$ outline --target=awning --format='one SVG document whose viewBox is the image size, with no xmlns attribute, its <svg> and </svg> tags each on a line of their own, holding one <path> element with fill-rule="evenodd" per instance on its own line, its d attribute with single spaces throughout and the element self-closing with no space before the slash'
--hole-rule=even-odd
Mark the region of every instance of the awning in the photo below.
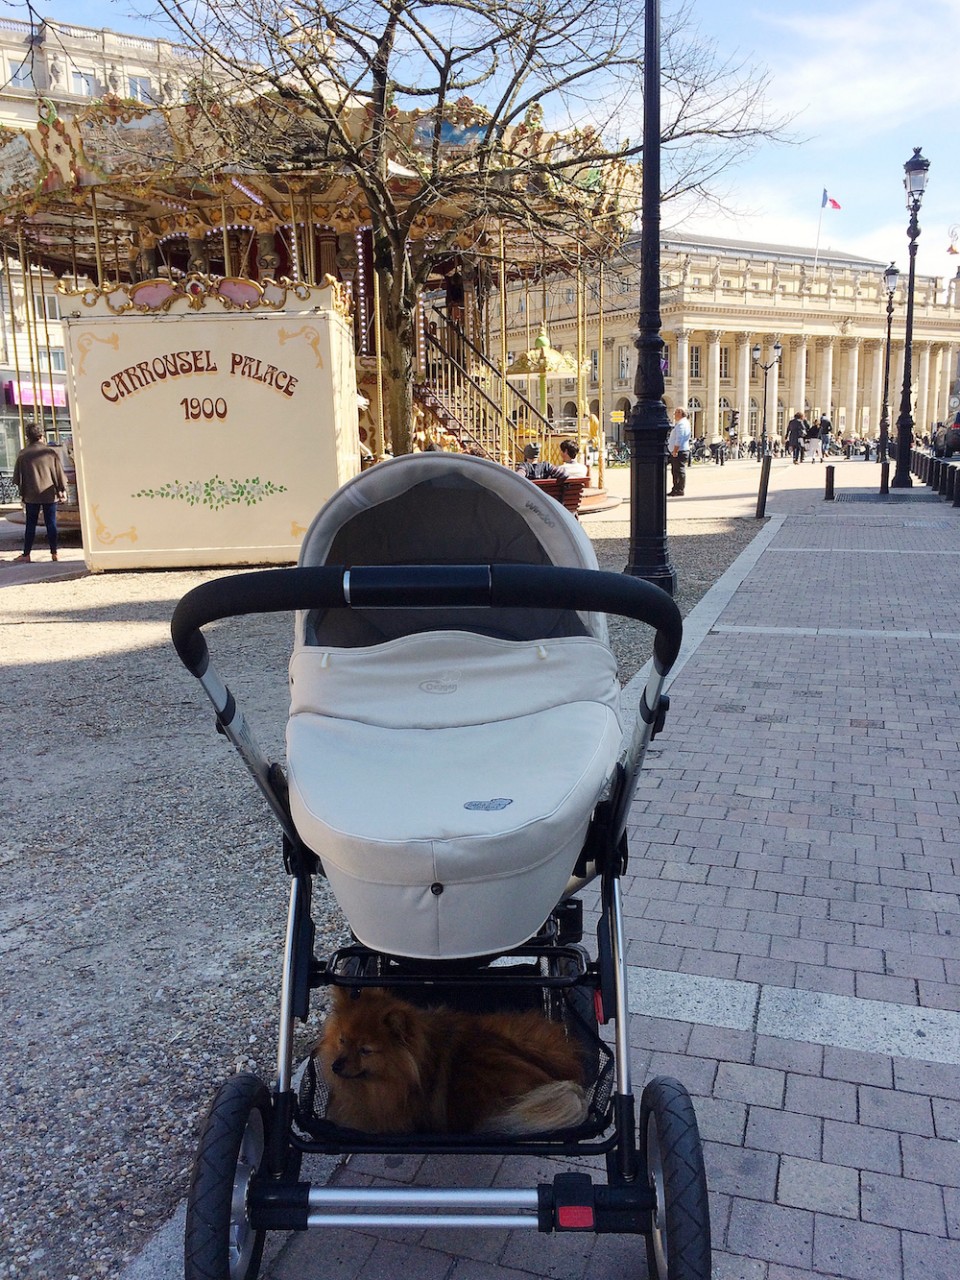
<svg viewBox="0 0 960 1280">
<path fill-rule="evenodd" d="M 38 389 L 33 382 L 19 382 L 12 380 L 5 383 L 6 398 L 8 403 L 26 406 L 34 406 L 38 404 L 45 406 L 67 407 L 66 387 L 62 385 L 43 385 Z"/>
</svg>

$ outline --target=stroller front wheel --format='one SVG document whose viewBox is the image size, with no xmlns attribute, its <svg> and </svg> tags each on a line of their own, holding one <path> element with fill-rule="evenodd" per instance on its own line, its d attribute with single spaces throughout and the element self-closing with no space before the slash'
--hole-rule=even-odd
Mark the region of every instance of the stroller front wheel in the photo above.
<svg viewBox="0 0 960 1280">
<path fill-rule="evenodd" d="M 253 1280 L 258 1274 L 266 1232 L 252 1229 L 247 1211 L 248 1189 L 263 1163 L 270 1116 L 270 1096 L 263 1082 L 249 1073 L 230 1077 L 219 1089 L 208 1112 L 195 1161 L 188 1195 L 184 1253 L 185 1280 Z"/>
<path fill-rule="evenodd" d="M 646 1240 L 648 1269 L 651 1280 L 711 1280 L 711 1249 L 708 1196 L 702 1150 L 694 1108 L 686 1089 L 677 1080 L 658 1076 L 644 1087 L 640 1107 L 640 1133 L 641 1155 L 645 1157 L 648 1184 L 655 1193 L 656 1203 Z"/>
</svg>

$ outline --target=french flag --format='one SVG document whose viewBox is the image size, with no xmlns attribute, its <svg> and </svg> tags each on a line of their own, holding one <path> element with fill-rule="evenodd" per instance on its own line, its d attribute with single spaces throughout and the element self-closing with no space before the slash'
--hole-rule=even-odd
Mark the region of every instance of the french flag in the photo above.
<svg viewBox="0 0 960 1280">
<path fill-rule="evenodd" d="M 826 188 L 824 188 L 822 195 L 821 208 L 841 209 L 841 205 L 836 200 L 829 196 Z"/>
</svg>

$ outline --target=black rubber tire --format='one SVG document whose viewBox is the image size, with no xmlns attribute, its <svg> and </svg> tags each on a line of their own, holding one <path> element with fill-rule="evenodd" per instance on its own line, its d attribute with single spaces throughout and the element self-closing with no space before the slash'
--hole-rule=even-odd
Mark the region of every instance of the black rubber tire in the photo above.
<svg viewBox="0 0 960 1280">
<path fill-rule="evenodd" d="M 680 1082 L 668 1077 L 656 1077 L 646 1085 L 641 1096 L 639 1137 L 641 1162 L 646 1167 L 648 1184 L 656 1192 L 657 1206 L 652 1215 L 651 1232 L 646 1238 L 649 1280 L 711 1280 L 711 1245 L 708 1194 L 701 1143 L 694 1108 L 688 1093 Z"/>
<path fill-rule="evenodd" d="M 242 1074 L 229 1078 L 219 1089 L 207 1114 L 191 1178 L 187 1202 L 184 1256 L 185 1280 L 256 1280 L 260 1265 L 266 1232 L 253 1230 L 234 1205 L 243 1203 L 241 1187 L 257 1173 L 264 1159 L 271 1116 L 270 1095 L 262 1081 L 252 1074 Z"/>
</svg>

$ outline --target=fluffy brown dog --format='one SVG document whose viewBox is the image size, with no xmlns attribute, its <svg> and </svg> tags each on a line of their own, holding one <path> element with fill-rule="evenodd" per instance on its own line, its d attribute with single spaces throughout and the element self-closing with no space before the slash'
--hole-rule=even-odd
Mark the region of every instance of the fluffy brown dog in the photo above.
<svg viewBox="0 0 960 1280">
<path fill-rule="evenodd" d="M 357 993 L 334 987 L 332 1010 L 325 1021 L 315 1053 L 329 1090 L 326 1117 L 340 1125 L 371 1133 L 437 1132 L 523 1134 L 571 1127 L 583 1122 L 587 1112 L 579 1053 L 561 1026 L 533 1011 L 470 1015 L 446 1008 L 420 1009 L 380 989 L 366 988 Z"/>
</svg>

